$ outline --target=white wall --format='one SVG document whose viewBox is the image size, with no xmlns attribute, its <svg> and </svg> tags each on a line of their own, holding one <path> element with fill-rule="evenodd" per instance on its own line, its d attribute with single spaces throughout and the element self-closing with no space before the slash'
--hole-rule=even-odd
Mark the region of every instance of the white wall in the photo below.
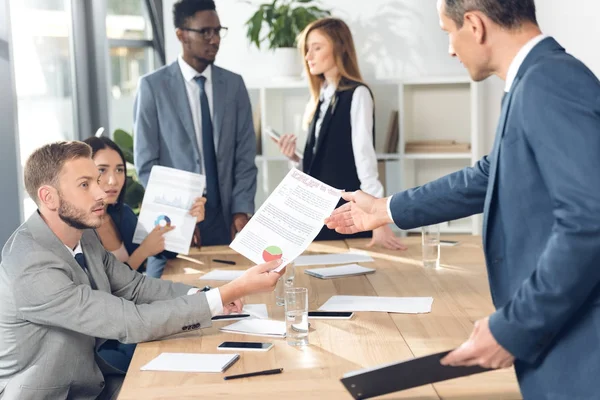
<svg viewBox="0 0 600 400">
<path fill-rule="evenodd" d="M 464 75 L 465 71 L 459 63 L 447 56 L 447 39 L 438 26 L 435 0 L 371 0 L 367 2 L 356 0 L 322 0 L 324 6 L 332 9 L 334 15 L 342 18 L 348 22 L 353 32 L 360 58 L 361 68 L 365 77 L 379 79 L 408 77 L 418 75 L 428 76 L 445 75 Z M 538 21 L 543 31 L 553 36 L 572 54 L 587 64 L 596 75 L 600 77 L 600 25 L 597 21 L 600 14 L 600 0 L 538 0 L 536 4 L 538 11 Z M 229 27 L 229 35 L 223 40 L 217 60 L 218 65 L 242 74 L 246 80 L 269 76 L 269 51 L 260 52 L 249 46 L 245 34 L 245 22 L 255 10 L 254 6 L 238 0 L 216 0 L 217 9 L 223 25 Z M 482 108 L 483 130 L 483 149 L 487 152 L 491 147 L 499 114 L 503 83 L 500 79 L 492 77 L 483 84 Z M 174 60 L 181 49 L 173 32 L 172 15 L 171 11 L 174 0 L 164 0 L 167 60 Z M 254 5 L 264 1 L 252 0 Z"/>
<path fill-rule="evenodd" d="M 439 28 L 435 4 L 435 0 L 371 0 L 367 3 L 357 0 L 322 0 L 323 7 L 331 9 L 334 15 L 344 19 L 350 26 L 356 43 L 363 75 L 367 78 L 385 79 L 406 76 L 414 76 L 465 75 L 461 64 L 447 56 L 447 40 L 444 34 Z M 253 5 L 237 0 L 215 0 L 222 25 L 229 28 L 229 34 L 222 42 L 217 61 L 218 65 L 242 74 L 246 80 L 270 76 L 268 64 L 270 52 L 250 48 L 246 35 L 245 21 L 255 12 L 257 5 L 266 1 L 252 0 Z M 172 9 L 173 0 L 164 0 L 164 5 L 167 60 L 174 60 L 181 49 L 173 32 Z"/>
</svg>

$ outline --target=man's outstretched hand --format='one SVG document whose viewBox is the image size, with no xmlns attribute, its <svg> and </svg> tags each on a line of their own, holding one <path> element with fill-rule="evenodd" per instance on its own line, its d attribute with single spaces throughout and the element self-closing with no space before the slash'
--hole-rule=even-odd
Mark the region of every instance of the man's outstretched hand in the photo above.
<svg viewBox="0 0 600 400">
<path fill-rule="evenodd" d="M 329 229 L 335 229 L 336 232 L 343 234 L 352 234 L 365 231 L 370 231 L 389 223 L 393 222 L 389 217 L 387 211 L 387 198 L 382 199 L 376 198 L 361 191 L 354 192 L 342 192 L 342 198 L 349 202 L 334 210 L 330 217 L 325 219 L 325 223 Z"/>
</svg>

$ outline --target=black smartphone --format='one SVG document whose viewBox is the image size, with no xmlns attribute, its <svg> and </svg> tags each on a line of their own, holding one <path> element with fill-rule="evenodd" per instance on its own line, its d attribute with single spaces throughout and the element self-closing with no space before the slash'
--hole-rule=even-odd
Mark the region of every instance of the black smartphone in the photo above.
<svg viewBox="0 0 600 400">
<path fill-rule="evenodd" d="M 248 314 L 229 314 L 227 315 L 217 315 L 212 317 L 211 319 L 212 321 L 227 320 L 237 320 L 247 318 L 251 316 Z"/>
<path fill-rule="evenodd" d="M 220 344 L 217 348 L 219 350 L 224 350 L 247 351 L 266 351 L 270 350 L 273 346 L 273 344 L 268 342 L 239 342 L 227 341 Z"/>
<path fill-rule="evenodd" d="M 308 318 L 319 319 L 349 319 L 353 317 L 354 312 L 322 311 L 308 311 Z"/>
</svg>

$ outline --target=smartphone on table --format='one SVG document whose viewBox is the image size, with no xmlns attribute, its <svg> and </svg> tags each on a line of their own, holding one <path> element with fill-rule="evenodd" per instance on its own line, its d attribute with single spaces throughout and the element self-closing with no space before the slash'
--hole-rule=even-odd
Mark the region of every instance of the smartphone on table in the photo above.
<svg viewBox="0 0 600 400">
<path fill-rule="evenodd" d="M 354 313 L 353 312 L 331 311 L 308 311 L 308 318 L 317 319 L 351 319 Z"/>
<path fill-rule="evenodd" d="M 265 342 L 242 342 L 226 341 L 222 343 L 217 347 L 218 350 L 245 351 L 269 351 L 273 347 L 273 343 Z"/>
</svg>

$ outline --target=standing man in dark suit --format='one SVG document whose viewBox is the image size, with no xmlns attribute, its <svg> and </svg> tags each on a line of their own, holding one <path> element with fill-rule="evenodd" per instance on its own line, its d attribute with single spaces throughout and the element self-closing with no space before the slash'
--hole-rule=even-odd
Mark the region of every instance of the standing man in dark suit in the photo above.
<svg viewBox="0 0 600 400">
<path fill-rule="evenodd" d="M 141 78 L 135 105 L 134 128 L 134 147 L 136 168 L 142 182 L 146 185 L 153 165 L 161 165 L 206 175 L 206 219 L 199 224 L 202 245 L 218 245 L 229 244 L 233 236 L 243 228 L 254 209 L 257 169 L 255 165 L 256 145 L 250 101 L 243 79 L 238 75 L 214 65 L 221 39 L 228 30 L 221 25 L 213 0 L 178 0 L 173 7 L 174 22 L 177 36 L 182 46 L 182 53 L 175 62 Z"/>
<path fill-rule="evenodd" d="M 598 176 L 600 169 L 600 82 L 586 66 L 566 52 L 553 38 L 542 35 L 537 23 L 534 0 L 437 0 L 441 27 L 448 34 L 450 54 L 459 58 L 476 82 L 495 74 L 506 81 L 501 114 L 492 151 L 475 165 L 422 186 L 399 193 L 387 199 L 376 199 L 361 192 L 343 194 L 351 202 L 341 207 L 325 222 L 342 234 L 370 230 L 391 221 L 405 229 L 461 218 L 484 212 L 483 239 L 492 297 L 498 311 L 476 323 L 471 338 L 441 361 L 450 365 L 478 365 L 495 368 L 514 366 L 525 399 L 573 400 L 598 398 L 597 378 L 600 374 L 600 188 Z"/>
</svg>

